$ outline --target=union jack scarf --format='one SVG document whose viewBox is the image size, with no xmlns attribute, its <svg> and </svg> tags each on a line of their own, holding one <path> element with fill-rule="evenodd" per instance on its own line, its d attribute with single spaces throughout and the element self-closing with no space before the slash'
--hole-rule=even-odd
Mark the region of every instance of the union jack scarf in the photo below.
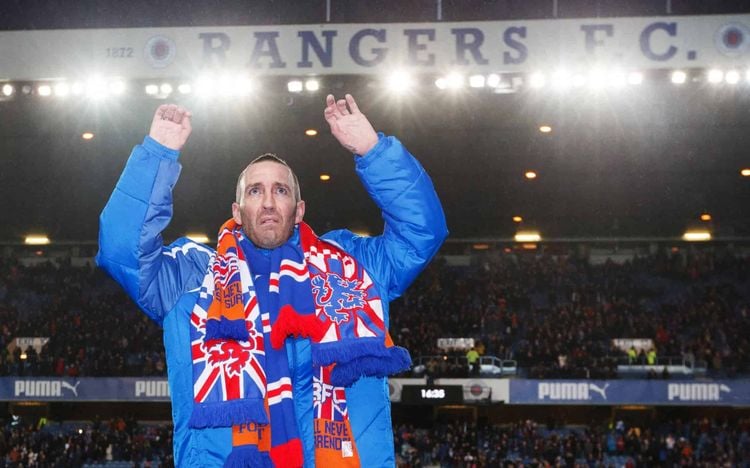
<svg viewBox="0 0 750 468">
<path fill-rule="evenodd" d="M 311 338 L 314 379 L 313 389 L 316 460 L 337 466 L 358 466 L 358 457 L 349 424 L 344 389 L 363 376 L 386 376 L 409 368 L 411 361 L 407 351 L 393 345 L 384 323 L 382 304 L 367 272 L 349 255 L 333 244 L 320 239 L 302 222 L 290 241 L 270 252 L 270 268 L 266 283 L 256 285 L 253 279 L 253 246 L 233 220 L 229 220 L 220 230 L 216 255 L 211 260 L 191 317 L 191 342 L 193 363 L 194 407 L 189 424 L 192 428 L 233 427 L 233 449 L 224 466 L 239 467 L 297 467 L 303 464 L 302 448 L 295 420 L 291 377 L 284 342 L 288 335 Z"/>
</svg>

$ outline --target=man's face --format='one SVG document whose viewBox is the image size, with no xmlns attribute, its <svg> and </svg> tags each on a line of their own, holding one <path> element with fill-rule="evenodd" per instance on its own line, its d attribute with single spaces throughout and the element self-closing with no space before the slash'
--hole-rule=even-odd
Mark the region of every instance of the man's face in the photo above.
<svg viewBox="0 0 750 468">
<path fill-rule="evenodd" d="M 241 202 L 232 204 L 233 220 L 242 225 L 245 233 L 255 245 L 262 248 L 271 249 L 279 246 L 286 242 L 292 234 L 294 225 L 302 221 L 305 209 L 304 201 L 295 202 L 295 192 L 294 181 L 290 169 L 282 164 L 271 161 L 262 161 L 251 165 L 245 172 L 244 185 Z"/>
</svg>

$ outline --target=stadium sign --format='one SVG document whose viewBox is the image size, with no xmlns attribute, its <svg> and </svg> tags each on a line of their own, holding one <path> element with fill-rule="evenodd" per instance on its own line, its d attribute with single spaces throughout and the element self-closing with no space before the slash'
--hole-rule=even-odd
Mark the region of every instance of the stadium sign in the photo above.
<svg viewBox="0 0 750 468">
<path fill-rule="evenodd" d="M 153 401 L 169 401 L 169 389 L 167 380 L 162 378 L 62 378 L 37 377 L 0 377 L 0 401 Z"/>
<path fill-rule="evenodd" d="M 535 380 L 513 379 L 510 382 L 510 404 L 597 405 L 649 405 L 728 406 L 750 406 L 750 379 L 724 380 L 710 382 L 638 380 Z"/>
<path fill-rule="evenodd" d="M 276 75 L 377 74 L 402 68 L 425 73 L 442 74 L 452 71 L 484 73 L 552 71 L 549 67 L 564 68 L 571 72 L 584 72 L 593 67 L 632 69 L 730 67 L 744 67 L 750 52 L 750 15 L 695 16 L 420 23 L 294 25 L 255 26 L 19 31 L 0 31 L 0 80 L 82 79 L 92 74 L 129 79 L 174 78 L 194 79 L 204 72 L 222 72 Z"/>
</svg>

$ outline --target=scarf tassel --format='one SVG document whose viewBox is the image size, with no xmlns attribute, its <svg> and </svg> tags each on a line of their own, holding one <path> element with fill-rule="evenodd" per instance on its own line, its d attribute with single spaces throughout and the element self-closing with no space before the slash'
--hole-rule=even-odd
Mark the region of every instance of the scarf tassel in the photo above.
<svg viewBox="0 0 750 468">
<path fill-rule="evenodd" d="M 249 338 L 246 322 L 244 318 L 235 320 L 231 320 L 224 316 L 221 316 L 220 319 L 210 318 L 206 321 L 206 334 L 203 341 L 220 340 L 226 340 L 247 341 Z"/>
<path fill-rule="evenodd" d="M 328 363 L 337 362 L 331 373 L 331 382 L 334 386 L 349 387 L 361 377 L 385 377 L 402 372 L 411 368 L 412 362 L 408 351 L 404 348 L 396 346 L 385 347 L 381 339 L 376 345 L 371 342 L 362 343 L 358 346 L 371 347 L 373 352 L 369 353 L 357 352 L 353 357 L 351 351 L 349 358 L 342 358 L 341 354 L 354 348 L 350 346 L 346 349 L 346 341 L 342 342 L 327 343 L 323 345 L 312 344 L 313 363 L 317 357 L 321 363 L 325 360 L 321 356 L 329 358 L 339 356 L 335 361 L 328 361 Z M 337 351 L 337 347 L 344 347 L 345 349 Z M 317 348 L 325 346 L 322 350 Z M 320 363 L 315 365 L 328 365 Z M 359 342 L 364 341 L 360 338 Z"/>
<path fill-rule="evenodd" d="M 271 343 L 274 349 L 279 349 L 284 345 L 284 341 L 288 335 L 292 335 L 299 337 L 311 338 L 314 341 L 319 341 L 324 335 L 326 331 L 325 327 L 321 321 L 313 314 L 300 314 L 291 305 L 285 305 L 281 309 L 270 333 Z"/>
<path fill-rule="evenodd" d="M 247 399 L 236 400 L 210 403 L 195 403 L 191 417 L 189 421 L 189 427 L 194 428 L 225 427 L 251 422 L 262 424 L 268 424 L 268 417 L 265 410 L 263 400 Z"/>
<path fill-rule="evenodd" d="M 260 452 L 256 446 L 251 445 L 236 446 L 225 461 L 224 468 L 274 468 L 274 464 L 269 456 L 268 452 Z"/>
</svg>

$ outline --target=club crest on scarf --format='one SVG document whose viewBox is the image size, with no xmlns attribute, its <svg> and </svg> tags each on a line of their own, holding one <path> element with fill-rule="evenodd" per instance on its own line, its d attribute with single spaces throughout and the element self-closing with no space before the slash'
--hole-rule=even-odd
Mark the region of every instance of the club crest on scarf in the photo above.
<svg viewBox="0 0 750 468">
<path fill-rule="evenodd" d="M 360 290 L 362 282 L 356 279 L 351 280 L 347 280 L 334 273 L 329 273 L 324 276 L 316 276 L 311 279 L 312 289 L 317 307 L 322 310 L 331 321 L 339 325 L 343 322 L 349 321 L 351 314 L 365 305 L 365 296 L 364 291 Z"/>
</svg>

